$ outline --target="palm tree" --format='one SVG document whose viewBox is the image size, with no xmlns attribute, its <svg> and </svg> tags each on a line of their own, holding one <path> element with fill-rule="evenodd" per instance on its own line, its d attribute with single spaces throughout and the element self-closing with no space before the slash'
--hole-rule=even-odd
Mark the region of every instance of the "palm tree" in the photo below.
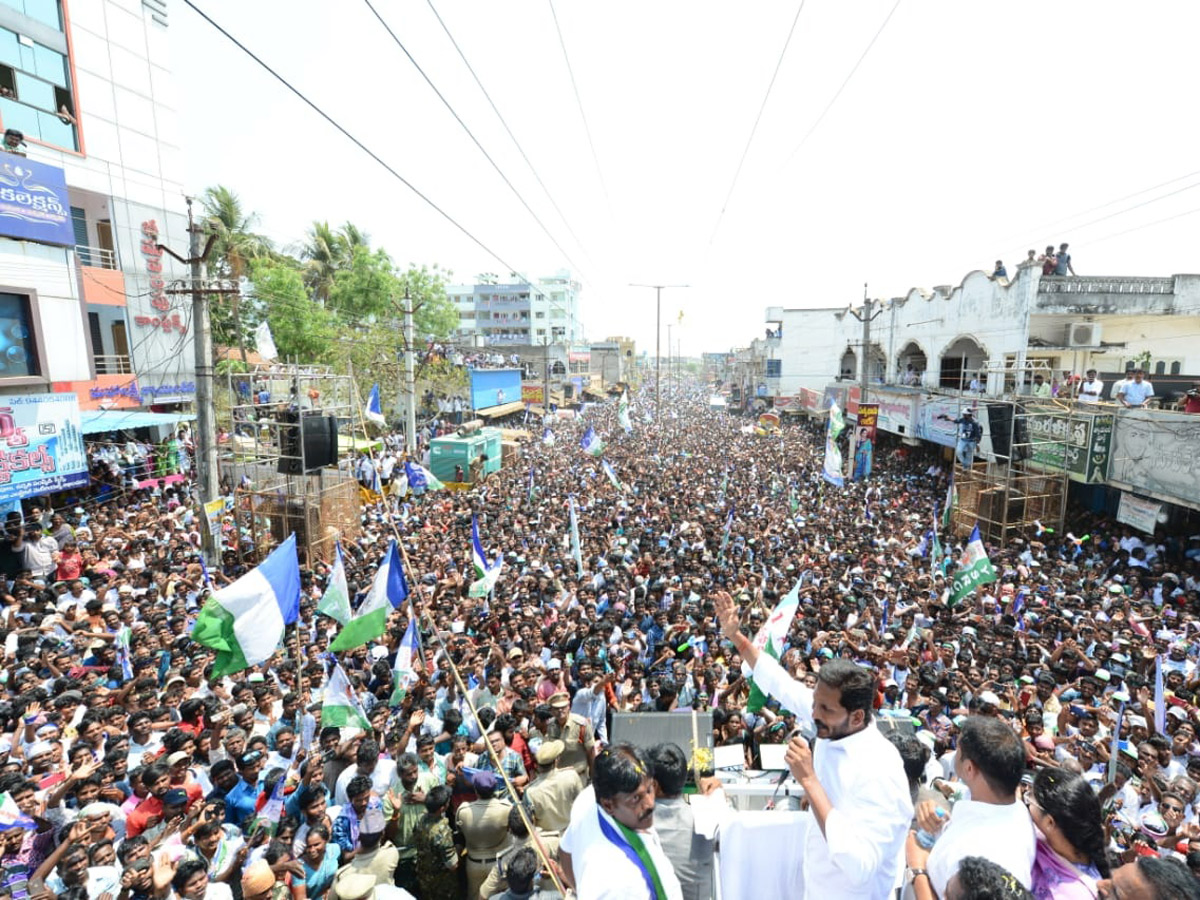
<svg viewBox="0 0 1200 900">
<path fill-rule="evenodd" d="M 265 237 L 251 230 L 257 222 L 257 215 L 243 211 L 240 199 L 231 189 L 221 185 L 206 188 L 201 202 L 206 218 L 206 231 L 216 237 L 206 265 L 208 276 L 240 280 L 245 274 L 249 261 L 272 254 L 271 242 Z M 241 322 L 239 294 L 232 295 L 232 321 L 226 321 L 219 313 L 213 317 L 213 329 L 216 337 L 226 343 L 236 342 L 242 357 L 242 363 L 246 363 L 245 336 Z"/>
<path fill-rule="evenodd" d="M 299 254 L 305 261 L 305 282 L 312 291 L 314 298 L 323 304 L 328 302 L 335 274 L 352 264 L 356 247 L 369 247 L 369 236 L 348 221 L 335 231 L 327 222 L 314 221 L 307 233 Z"/>
<path fill-rule="evenodd" d="M 244 212 L 239 198 L 230 188 L 220 185 L 207 188 L 202 199 L 202 206 L 207 219 L 207 230 L 216 237 L 207 265 L 209 275 L 237 279 L 244 276 L 247 265 L 251 260 L 272 254 L 271 242 L 265 237 L 252 231 L 258 220 L 257 214 Z"/>
</svg>

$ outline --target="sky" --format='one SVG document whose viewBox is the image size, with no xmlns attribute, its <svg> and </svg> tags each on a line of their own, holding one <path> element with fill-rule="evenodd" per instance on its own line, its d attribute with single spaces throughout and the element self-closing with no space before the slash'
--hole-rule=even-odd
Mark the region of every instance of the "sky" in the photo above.
<svg viewBox="0 0 1200 900">
<path fill-rule="evenodd" d="M 582 316 L 589 339 L 626 334 L 654 353 L 656 292 L 629 283 L 687 285 L 662 291 L 662 341 L 668 326 L 686 356 L 743 346 L 764 332 L 766 307 L 835 307 L 909 291 L 951 283 L 1002 258 L 1011 270 L 1029 250 L 1068 240 L 1079 275 L 1162 275 L 1200 271 L 1195 238 L 1200 231 L 1200 124 L 1187 99 L 1200 81 L 1200 2 L 1164 0 L 1134 6 L 1103 0 L 979 3 L 960 0 L 808 0 L 784 3 L 647 0 L 369 0 L 493 161 L 493 166 L 362 0 L 194 0 L 195 4 L 312 100 L 446 214 L 440 213 L 304 104 L 182 2 L 172 3 L 170 23 L 189 191 L 226 184 L 258 215 L 257 229 L 285 247 L 296 248 L 313 220 L 355 223 L 400 263 L 438 264 L 469 285 L 478 273 L 545 275 L 567 268 L 583 281 Z"/>
</svg>

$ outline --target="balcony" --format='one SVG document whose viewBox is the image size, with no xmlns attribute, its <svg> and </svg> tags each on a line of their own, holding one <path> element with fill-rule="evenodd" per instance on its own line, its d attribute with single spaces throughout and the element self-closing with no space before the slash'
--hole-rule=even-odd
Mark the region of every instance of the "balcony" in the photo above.
<svg viewBox="0 0 1200 900">
<path fill-rule="evenodd" d="M 1062 315 L 1152 315 L 1175 314 L 1189 311 L 1176 306 L 1182 295 L 1176 280 L 1192 278 L 1190 276 L 1154 277 L 1040 277 L 1034 313 Z M 1186 307 L 1187 303 L 1180 303 L 1179 307 Z"/>
<path fill-rule="evenodd" d="M 94 355 L 96 375 L 123 375 L 132 374 L 133 370 L 130 357 L 124 354 Z"/>
<path fill-rule="evenodd" d="M 81 266 L 114 270 L 118 268 L 114 250 L 86 245 L 75 245 L 75 251 Z"/>
</svg>

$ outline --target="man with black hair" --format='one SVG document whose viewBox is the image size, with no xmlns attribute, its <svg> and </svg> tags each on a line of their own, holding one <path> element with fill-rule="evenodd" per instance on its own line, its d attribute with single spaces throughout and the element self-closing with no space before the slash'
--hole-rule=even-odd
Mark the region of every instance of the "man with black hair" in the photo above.
<svg viewBox="0 0 1200 900">
<path fill-rule="evenodd" d="M 334 801 L 338 806 L 348 803 L 346 789 L 354 775 L 365 775 L 371 779 L 374 791 L 381 796 L 391 787 L 396 770 L 396 761 L 381 757 L 381 749 L 377 741 L 367 738 L 360 742 L 355 755 L 356 766 L 348 768 L 339 775 L 334 794 Z"/>
<path fill-rule="evenodd" d="M 560 900 L 562 895 L 556 890 L 540 887 L 535 890 L 535 884 L 540 867 L 540 862 L 533 848 L 524 847 L 514 853 L 508 867 L 508 890 L 490 895 L 490 900 Z"/>
<path fill-rule="evenodd" d="M 655 829 L 680 881 L 685 900 L 708 900 L 712 895 L 712 877 L 714 840 L 696 832 L 695 821 L 690 805 L 683 796 L 683 788 L 687 778 L 688 762 L 684 751 L 674 743 L 662 743 L 650 749 L 649 756 L 652 765 L 656 794 L 654 817 Z"/>
<path fill-rule="evenodd" d="M 998 718 L 972 716 L 962 726 L 955 757 L 955 772 L 970 791 L 970 799 L 955 803 L 947 824 L 944 812 L 938 813 L 930 800 L 921 803 L 916 814 L 919 828 L 938 838 L 931 852 L 922 848 L 913 836 L 909 839 L 906 854 L 915 900 L 931 900 L 935 896 L 944 898 L 948 883 L 967 856 L 982 856 L 1000 865 L 1028 889 L 1031 885 L 1036 845 L 1033 825 L 1027 808 L 1016 796 L 1025 768 L 1025 752 L 1021 739 L 1008 723 Z"/>
<path fill-rule="evenodd" d="M 1098 887 L 1100 900 L 1200 900 L 1200 883 L 1187 867 L 1176 860 L 1147 857 L 1141 857 L 1114 870 L 1111 878 L 1100 881 Z"/>
<path fill-rule="evenodd" d="M 450 789 L 444 785 L 437 785 L 427 793 L 424 801 L 425 813 L 416 826 L 412 838 L 412 844 L 416 851 L 416 870 L 421 895 L 424 900 L 458 900 L 461 895 L 459 872 L 459 857 L 449 822 L 446 815 L 451 795 Z"/>
<path fill-rule="evenodd" d="M 1032 893 L 1004 868 L 981 856 L 970 856 L 961 860 L 958 870 L 947 886 L 944 900 L 1032 900 Z"/>
<path fill-rule="evenodd" d="M 650 761 L 644 751 L 630 744 L 622 743 L 602 751 L 595 757 L 592 785 L 596 801 L 573 820 L 560 844 L 560 858 L 564 875 L 582 900 L 683 900 L 682 887 L 654 829 L 655 789 Z"/>
<path fill-rule="evenodd" d="M 756 686 L 815 727 L 815 747 L 797 735 L 790 740 L 784 760 L 807 796 L 813 820 L 807 829 L 801 871 L 807 897 L 835 895 L 842 899 L 886 897 L 898 880 L 900 853 L 914 811 L 900 753 L 872 723 L 875 681 L 872 671 L 846 660 L 832 659 L 820 667 L 815 690 L 792 678 L 774 657 L 762 652 L 741 630 L 740 616 L 733 598 L 726 592 L 717 592 L 714 603 L 724 635 L 751 668 Z"/>
</svg>

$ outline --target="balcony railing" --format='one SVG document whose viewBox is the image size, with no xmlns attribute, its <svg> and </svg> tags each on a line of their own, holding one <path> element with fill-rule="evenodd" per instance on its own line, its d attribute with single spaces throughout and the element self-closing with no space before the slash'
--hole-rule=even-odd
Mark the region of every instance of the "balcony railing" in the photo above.
<svg viewBox="0 0 1200 900">
<path fill-rule="evenodd" d="M 75 250 L 81 265 L 85 266 L 116 270 L 117 265 L 114 251 L 106 248 L 83 245 L 76 245 Z"/>
<path fill-rule="evenodd" d="M 1039 293 L 1106 294 L 1171 294 L 1174 290 L 1174 277 L 1168 277 L 1051 277 L 1043 276 L 1039 283 Z"/>
<path fill-rule="evenodd" d="M 130 356 L 121 354 L 110 354 L 108 355 L 98 355 L 94 356 L 97 375 L 114 375 L 133 374 Z"/>
</svg>

